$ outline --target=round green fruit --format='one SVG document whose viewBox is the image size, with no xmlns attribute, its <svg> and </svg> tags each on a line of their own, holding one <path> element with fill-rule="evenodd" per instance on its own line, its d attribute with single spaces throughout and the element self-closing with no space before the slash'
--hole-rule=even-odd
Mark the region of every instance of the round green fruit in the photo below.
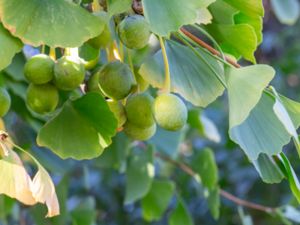
<svg viewBox="0 0 300 225">
<path fill-rule="evenodd" d="M 152 112 L 152 108 L 154 100 L 153 97 L 146 93 L 144 93 L 140 94 L 134 95 L 128 98 L 125 108 L 126 113 L 128 121 L 133 125 L 138 126 L 136 127 L 144 128 L 152 126 L 155 123 Z"/>
<path fill-rule="evenodd" d="M 0 117 L 4 117 L 2 116 L 6 115 L 10 108 L 11 104 L 11 100 L 10 96 L 7 91 L 6 89 L 2 88 L 0 88 Z"/>
<path fill-rule="evenodd" d="M 79 58 L 78 59 L 70 56 L 64 56 L 58 60 L 54 67 L 54 82 L 57 88 L 58 88 L 62 90 L 68 91 L 76 89 L 84 80 L 85 74 L 85 70 L 84 66 Z"/>
<path fill-rule="evenodd" d="M 188 112 L 187 114 L 187 109 L 184 103 L 180 98 L 175 95 L 171 94 L 161 94 L 155 99 L 153 107 L 153 112 L 156 122 L 163 128 L 167 130 L 174 131 L 176 131 L 180 129 L 186 124 L 187 118 Z"/>
<path fill-rule="evenodd" d="M 89 77 L 89 78 L 87 82 L 87 92 L 96 92 L 101 94 L 102 96 L 103 94 L 100 88 L 99 79 L 99 73 L 95 73 L 93 74 Z"/>
<path fill-rule="evenodd" d="M 105 48 L 109 45 L 112 40 L 110 31 L 109 26 L 109 18 L 107 13 L 103 11 L 99 11 L 101 12 L 97 12 L 93 15 L 96 15 L 104 24 L 104 28 L 101 34 L 89 40 L 88 43 L 89 44 L 94 48 L 98 49 L 101 48 Z"/>
<path fill-rule="evenodd" d="M 90 70 L 96 67 L 98 63 L 100 57 L 99 50 L 94 48 L 88 44 L 86 43 L 79 48 L 79 56 L 81 60 L 84 65 L 86 70 Z"/>
<path fill-rule="evenodd" d="M 155 133 L 156 131 L 156 127 L 157 127 L 155 123 L 151 126 L 146 128 L 141 128 L 134 125 L 128 122 L 127 122 L 124 127 L 124 131 L 127 136 L 135 140 L 139 140 L 142 141 L 150 139 Z"/>
<path fill-rule="evenodd" d="M 108 105 L 110 109 L 113 113 L 116 118 L 118 122 L 118 128 L 122 127 L 125 123 L 127 119 L 125 112 L 124 106 L 123 106 L 121 102 L 117 101 L 109 100 L 107 100 Z"/>
<path fill-rule="evenodd" d="M 128 65 L 123 63 L 119 61 L 115 61 L 107 64 L 103 66 L 99 72 L 99 83 L 102 91 L 106 96 L 115 100 L 120 100 L 126 98 L 130 93 L 136 84 L 134 77 Z"/>
<path fill-rule="evenodd" d="M 134 16 L 129 16 L 127 17 L 119 24 L 118 29 L 118 34 L 120 38 L 120 39 L 125 46 L 131 49 L 140 49 L 146 46 L 148 43 L 150 36 L 150 30 L 149 25 L 146 21 L 144 17 L 139 15 L 132 15 Z"/>
<path fill-rule="evenodd" d="M 59 101 L 59 96 L 58 91 L 56 87 L 50 84 L 44 84 L 40 85 L 30 84 L 27 91 L 27 96 L 26 100 L 27 104 L 31 110 L 39 114 L 43 114 L 53 112 L 57 106 Z"/>
<path fill-rule="evenodd" d="M 32 83 L 37 84 L 43 84 L 47 83 L 53 79 L 54 73 L 54 66 L 55 62 L 47 55 L 43 54 L 39 54 L 34 56 L 27 61 L 24 68 L 24 74 L 27 80 Z"/>
</svg>

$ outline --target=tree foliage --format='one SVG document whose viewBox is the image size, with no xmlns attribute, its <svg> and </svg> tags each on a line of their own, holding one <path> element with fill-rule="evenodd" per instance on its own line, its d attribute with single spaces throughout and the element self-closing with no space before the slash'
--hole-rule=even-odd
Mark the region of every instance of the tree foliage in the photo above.
<svg viewBox="0 0 300 225">
<path fill-rule="evenodd" d="M 250 213 L 243 210 L 250 208 L 262 214 L 253 216 L 263 223 L 290 224 L 299 222 L 300 185 L 297 176 L 296 158 L 300 155 L 300 146 L 297 130 L 300 124 L 300 103 L 282 95 L 294 96 L 285 90 L 277 80 L 281 73 L 292 74 L 294 68 L 299 68 L 299 47 L 288 49 L 280 61 L 262 60 L 261 51 L 268 52 L 268 32 L 264 42 L 263 29 L 263 20 L 270 7 L 264 5 L 262 0 L 245 1 L 241 0 L 92 0 L 0 0 L 0 117 L 0 194 L 0 224 L 8 224 L 15 220 L 32 221 L 36 224 L 160 224 L 180 225 L 187 224 L 235 224 L 238 216 L 243 224 L 254 224 Z M 291 25 L 299 18 L 299 1 L 271 1 L 271 8 L 280 22 Z M 253 187 L 255 182 L 267 189 L 262 200 L 259 193 L 241 189 Z M 278 183 L 286 195 L 273 200 L 272 191 Z M 228 213 L 228 200 L 239 208 Z M 228 189 L 251 200 L 243 200 L 224 189 Z M 233 190 L 231 183 L 241 183 L 241 187 Z M 18 211 L 27 212 L 25 218 L 16 215 Z M 197 211 L 200 200 L 202 215 Z M 23 204 L 32 206 L 26 209 Z"/>
</svg>

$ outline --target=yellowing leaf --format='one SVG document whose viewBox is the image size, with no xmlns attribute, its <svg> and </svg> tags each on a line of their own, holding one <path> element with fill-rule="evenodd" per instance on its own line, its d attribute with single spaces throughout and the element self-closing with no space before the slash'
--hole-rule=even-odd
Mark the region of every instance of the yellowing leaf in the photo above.
<svg viewBox="0 0 300 225">
<path fill-rule="evenodd" d="M 36 159 L 24 150 L 16 146 L 19 149 L 23 151 L 29 155 L 34 161 L 38 167 L 38 171 L 32 180 L 26 171 L 21 160 L 17 154 L 13 151 L 9 145 L 13 145 L 13 143 L 9 141 L 5 138 L 5 140 L 0 139 L 0 147 L 4 148 L 7 154 L 2 154 L 2 158 L 0 160 L 0 194 L 4 194 L 21 202 L 27 205 L 33 205 L 39 202 L 47 205 L 48 211 L 47 217 L 51 217 L 59 215 L 60 211 L 57 196 L 55 191 L 55 187 L 48 173 L 40 164 Z M 3 128 L 3 124 L 0 124 Z"/>
<path fill-rule="evenodd" d="M 10 150 L 8 156 L 4 156 L 0 161 L 0 175 L 1 179 L 0 184 L 0 193 L 16 199 L 21 202 L 27 205 L 32 205 L 36 204 L 36 200 L 33 198 L 31 190 L 31 180 L 24 167 L 18 155 L 14 151 Z"/>
<path fill-rule="evenodd" d="M 57 196 L 55 191 L 55 187 L 47 171 L 40 165 L 39 166 L 38 171 L 33 180 L 32 185 L 32 191 L 33 195 L 37 202 L 39 202 L 47 205 L 48 211 L 48 213 L 46 217 L 52 217 L 58 215 L 60 211 Z"/>
</svg>

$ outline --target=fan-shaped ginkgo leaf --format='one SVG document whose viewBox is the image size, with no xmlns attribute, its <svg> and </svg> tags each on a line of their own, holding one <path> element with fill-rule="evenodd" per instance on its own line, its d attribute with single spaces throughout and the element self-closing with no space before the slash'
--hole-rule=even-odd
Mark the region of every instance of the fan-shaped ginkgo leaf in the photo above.
<svg viewBox="0 0 300 225">
<path fill-rule="evenodd" d="M 77 47 L 81 45 L 86 41 L 98 35 L 102 32 L 104 25 L 99 18 L 89 13 L 79 6 L 68 1 L 60 0 L 0 0 L 0 18 L 5 28 L 9 30 L 13 35 L 21 39 L 24 43 L 29 44 L 34 46 L 45 45 L 52 47 Z"/>
<path fill-rule="evenodd" d="M 39 166 L 38 171 L 33 180 L 32 185 L 32 192 L 34 197 L 38 202 L 43 203 L 47 205 L 48 211 L 47 217 L 52 217 L 58 215 L 60 211 L 59 206 L 58 199 L 55 191 L 55 187 L 47 171 L 40 165 Z"/>
</svg>

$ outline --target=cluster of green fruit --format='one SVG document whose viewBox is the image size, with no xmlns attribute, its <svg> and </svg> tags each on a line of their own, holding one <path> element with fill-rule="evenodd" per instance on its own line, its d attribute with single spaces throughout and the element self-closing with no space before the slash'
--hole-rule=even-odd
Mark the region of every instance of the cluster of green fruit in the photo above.
<svg viewBox="0 0 300 225">
<path fill-rule="evenodd" d="M 34 56 L 27 61 L 24 68 L 24 74 L 26 78 L 30 83 L 27 92 L 27 97 L 26 101 L 29 108 L 33 111 L 37 113 L 42 114 L 53 112 L 56 108 L 59 102 L 59 90 L 70 91 L 75 89 L 84 81 L 85 75 L 85 69 L 80 59 L 68 56 L 64 56 L 59 59 L 55 62 L 52 58 L 47 55 L 43 54 L 39 54 Z"/>
<path fill-rule="evenodd" d="M 114 61 L 105 65 L 93 75 L 97 80 L 101 93 L 105 96 L 109 98 L 107 101 L 110 108 L 114 114 L 118 121 L 118 127 L 119 129 L 123 127 L 126 134 L 133 139 L 138 140 L 146 140 L 152 137 L 156 131 L 156 123 L 163 128 L 167 130 L 174 131 L 181 129 L 185 125 L 187 118 L 187 110 L 185 105 L 181 99 L 175 95 L 167 93 L 161 94 L 155 99 L 149 94 L 145 92 L 141 93 L 133 93 L 136 88 L 136 83 L 133 74 L 128 65 L 119 61 Z"/>
<path fill-rule="evenodd" d="M 176 131 L 180 129 L 185 125 L 187 118 L 187 110 L 182 100 L 175 95 L 167 93 L 160 95 L 154 99 L 151 95 L 144 93 L 134 95 L 128 98 L 125 106 L 125 110 L 127 118 L 127 121 L 124 126 L 124 132 L 130 137 L 136 140 L 146 140 L 150 138 L 155 134 L 156 130 L 156 123 L 163 128 L 170 131 Z"/>
<path fill-rule="evenodd" d="M 118 60 L 112 60 L 98 69 L 88 78 L 86 91 L 98 92 L 105 98 L 110 109 L 114 114 L 118 121 L 118 131 L 123 130 L 130 137 L 135 140 L 146 140 L 152 137 L 156 133 L 157 124 L 166 130 L 175 131 L 180 129 L 185 125 L 187 118 L 187 110 L 185 105 L 181 99 L 175 95 L 168 93 L 159 94 L 155 99 L 149 94 L 145 92 L 148 86 L 140 82 L 142 78 L 127 64 Z M 85 64 L 85 61 L 78 57 L 64 56 L 55 61 L 47 55 L 43 54 L 39 54 L 29 59 L 25 65 L 24 70 L 24 75 L 30 84 L 27 91 L 27 105 L 33 111 L 39 114 L 44 114 L 52 112 L 57 108 L 59 101 L 59 90 L 67 91 L 71 91 L 79 87 L 85 80 L 86 71 L 92 67 L 90 64 Z M 147 22 L 141 15 L 131 15 L 121 19 L 118 24 L 116 30 L 120 40 L 128 49 L 139 49 L 143 48 L 148 44 L 151 33 Z M 104 29 L 100 35 L 88 41 L 87 44 L 98 50 L 102 48 L 106 48 L 112 44 L 112 36 L 109 26 L 107 13 L 102 11 L 95 14 L 105 22 Z M 1 93 L 0 95 L 0 104 L 1 102 Z"/>
<path fill-rule="evenodd" d="M 137 85 L 145 87 L 139 87 L 139 90 L 145 90 L 147 86 L 139 80 L 141 76 L 135 76 L 135 71 L 132 71 L 128 65 L 119 61 L 112 61 L 103 66 L 90 77 L 88 84 L 88 91 L 95 91 L 99 92 L 104 96 L 109 98 L 108 104 L 118 121 L 118 126 L 119 130 L 123 129 L 128 136 L 135 140 L 146 140 L 152 137 L 156 131 L 157 124 L 166 130 L 175 131 L 180 129 L 185 125 L 187 118 L 187 110 L 181 99 L 172 94 L 161 94 L 155 99 L 150 95 L 146 93 L 135 93 Z M 143 48 L 148 44 L 151 33 L 149 26 L 144 17 L 137 15 L 131 15 L 121 19 L 123 21 L 118 21 L 119 17 L 114 20 L 118 23 L 117 32 L 121 42 L 129 49 L 139 49 Z M 92 39 L 89 43 L 95 47 L 102 47 L 108 43 L 106 38 L 101 38 L 102 35 L 106 33 L 106 27 L 99 37 Z"/>
</svg>

